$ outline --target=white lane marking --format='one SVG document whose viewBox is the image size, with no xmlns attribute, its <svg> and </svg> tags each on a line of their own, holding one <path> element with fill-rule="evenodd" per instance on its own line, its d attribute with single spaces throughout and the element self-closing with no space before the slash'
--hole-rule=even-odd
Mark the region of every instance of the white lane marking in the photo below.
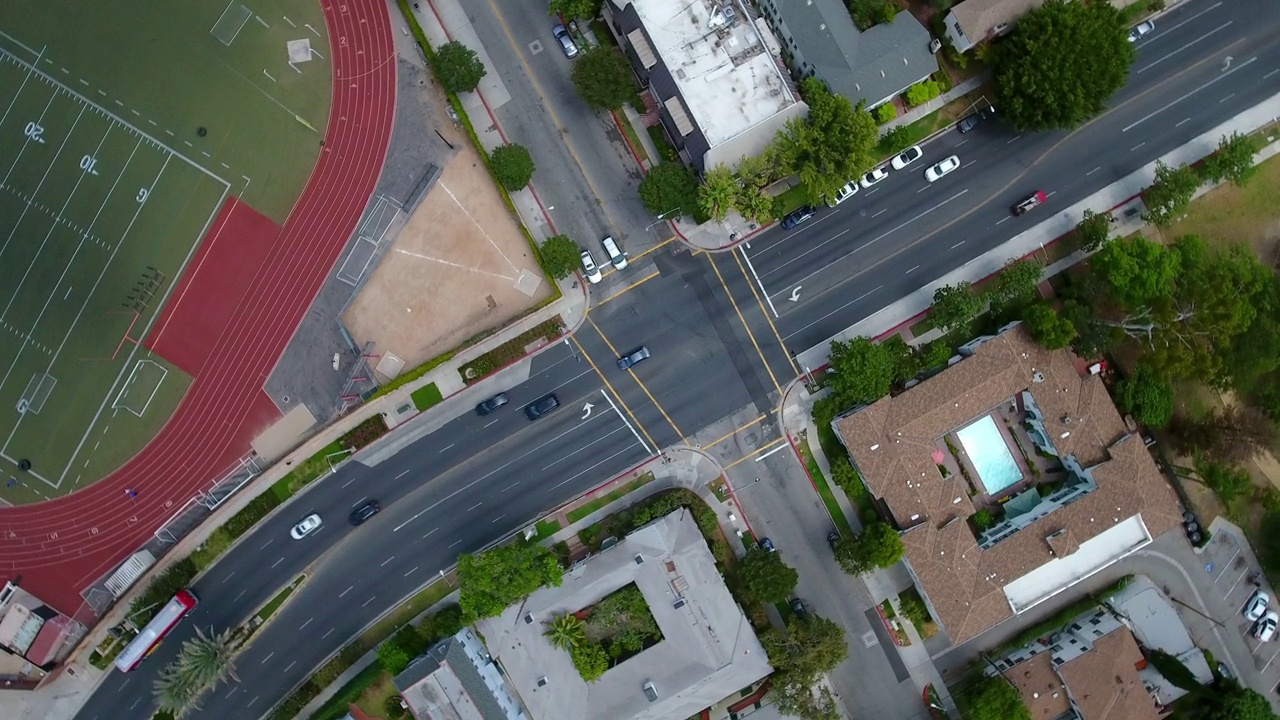
<svg viewBox="0 0 1280 720">
<path fill-rule="evenodd" d="M 274 655 L 274 651 L 272 651 L 265 657 L 263 659 L 260 663 L 260 664 L 264 664 Z"/>
<path fill-rule="evenodd" d="M 614 434 L 623 430 L 623 427 L 616 427 L 605 434 L 600 436 L 586 445 L 583 446 L 564 456 L 557 458 L 551 463 L 541 468 L 543 472 L 587 449 L 593 445 L 609 437 Z"/>
<path fill-rule="evenodd" d="M 395 556 L 396 555 L 392 555 L 380 564 L 380 567 L 384 567 L 393 560 L 394 560 Z"/>
<path fill-rule="evenodd" d="M 917 265 L 911 268 L 904 273 L 905 274 L 909 274 L 920 267 L 921 266 Z"/>
<path fill-rule="evenodd" d="M 344 489 L 350 485 L 355 481 L 356 477 L 352 477 L 347 481 L 340 486 L 340 489 Z"/>
<path fill-rule="evenodd" d="M 1274 75 L 1280 73 L 1280 69 L 1276 69 L 1266 73 L 1263 77 L 1263 79 L 1268 79 Z"/>
<path fill-rule="evenodd" d="M 324 634 L 321 639 L 324 639 L 328 637 L 337 628 L 332 628 Z"/>
<path fill-rule="evenodd" d="M 405 573 L 404 573 L 403 577 L 407 577 L 417 571 L 420 567 L 421 566 L 415 566 L 415 567 Z"/>
<path fill-rule="evenodd" d="M 495 424 L 500 421 L 501 417 L 488 423 L 482 427 L 487 428 Z"/>
<path fill-rule="evenodd" d="M 521 481 L 517 480 L 517 481 L 506 487 L 501 490 L 500 493 L 504 493 L 509 490 L 519 485 Z"/>
<path fill-rule="evenodd" d="M 878 191 L 882 188 L 877 187 L 870 190 L 865 194 L 868 195 L 873 194 Z"/>
<path fill-rule="evenodd" d="M 235 573 L 233 569 L 224 579 L 221 584 L 225 584 Z"/>
<path fill-rule="evenodd" d="M 286 672 L 295 665 L 297 661 L 296 660 L 292 662 L 284 669 L 284 672 Z"/>
<path fill-rule="evenodd" d="M 1219 100 L 1220 104 L 1227 101 L 1228 100 L 1233 97 L 1234 97 L 1235 93 L 1232 93 Z"/>
<path fill-rule="evenodd" d="M 915 192 L 918 194 L 927 190 L 931 188 L 933 184 L 927 184 Z"/>
<path fill-rule="evenodd" d="M 950 249 L 953 250 L 964 244 L 967 241 L 963 240 L 962 240 L 957 243 L 951 246 Z"/>
<path fill-rule="evenodd" d="M 438 527 L 430 529 L 427 533 L 422 536 L 422 539 L 425 539 L 438 530 Z"/>
<path fill-rule="evenodd" d="M 861 295 L 847 303 L 838 307 L 825 315 L 798 329 L 784 338 L 785 339 L 789 338 L 807 329 L 849 306 L 861 300 L 882 288 L 884 285 L 880 285 L 875 288 Z"/>
<path fill-rule="evenodd" d="M 629 421 L 619 410 L 605 390 L 601 388 L 600 392 L 609 403 L 611 407 L 614 411 L 633 433 L 637 440 L 649 455 L 652 456 L 656 454 L 654 450 L 649 447 Z"/>
<path fill-rule="evenodd" d="M 462 540 L 458 540 L 450 545 L 449 544 L 449 549 L 453 549 L 452 548 L 457 546 L 457 545 L 461 544 Z"/>
<path fill-rule="evenodd" d="M 347 589 L 342 592 L 339 596 L 339 599 L 343 597 L 355 587 L 350 585 Z"/>
<path fill-rule="evenodd" d="M 1101 170 L 1101 166 L 1097 167 L 1096 167 L 1092 170 L 1087 173 L 1086 172 L 1086 177 L 1091 175 Z"/>
<path fill-rule="evenodd" d="M 271 567 L 273 569 L 283 562 L 284 557 L 282 557 L 276 561 Z"/>
<path fill-rule="evenodd" d="M 789 446 L 784 444 L 754 459 L 758 463 L 772 455 L 784 449 Z"/>
<path fill-rule="evenodd" d="M 361 605 L 361 607 L 365 607 L 366 606 L 373 601 L 376 597 L 376 595 L 375 595 L 373 596 L 372 596 Z"/>
<path fill-rule="evenodd" d="M 242 590 L 233 600 L 233 603 L 238 601 L 247 591 L 247 589 L 244 589 L 246 590 Z"/>
<path fill-rule="evenodd" d="M 406 475 L 411 471 L 409 470 L 405 470 L 395 476 L 396 477 L 393 478 L 397 480 Z"/>
<path fill-rule="evenodd" d="M 966 168 L 976 163 L 977 162 L 976 160 L 972 160 L 962 165 L 961 168 L 962 169 Z"/>
<path fill-rule="evenodd" d="M 996 222 L 997 226 L 1003 223 L 1012 219 L 1012 217 L 1011 216 L 1007 216 L 1002 219 L 1001 220 Z"/>
<path fill-rule="evenodd" d="M 445 447 L 438 451 L 438 454 L 446 451 L 450 449 L 456 445 L 456 443 L 451 443 L 451 444 Z"/>
<path fill-rule="evenodd" d="M 1006 145 L 1008 145 L 1024 136 L 1020 133 L 1019 135 L 1006 142 Z"/>
<path fill-rule="evenodd" d="M 1214 84 L 1256 61 L 1257 57 L 1255 56 L 1218 75 L 1206 82 L 1160 108 L 1150 113 L 1122 129 L 1122 132 L 1126 132 L 1199 92 Z"/>
<path fill-rule="evenodd" d="M 1232 25 L 1234 21 L 1229 21 L 1214 29 L 1155 60 L 1139 69 L 1134 72 L 1135 75 L 1140 74 L 1181 52 L 1193 46 L 1216 33 Z"/>
<path fill-rule="evenodd" d="M 873 218 L 877 217 L 887 211 L 887 208 L 886 208 L 870 216 Z"/>
<path fill-rule="evenodd" d="M 496 523 L 503 518 L 504 518 L 506 514 L 505 513 L 503 514 L 498 516 L 491 521 L 492 523 Z"/>
<path fill-rule="evenodd" d="M 1145 141 L 1139 143 L 1131 148 L 1131 152 L 1135 151 L 1145 145 Z"/>
<path fill-rule="evenodd" d="M 263 550 L 271 544 L 274 540 L 274 538 L 271 538 L 259 548 L 261 549 L 259 550 Z"/>
<path fill-rule="evenodd" d="M 741 254 L 745 261 L 761 292 L 769 306 L 775 317 L 778 318 L 779 316 L 773 305 L 768 293 L 748 256 L 745 248 L 740 247 Z"/>
<path fill-rule="evenodd" d="M 548 493 L 570 482 L 604 464 L 610 461 L 619 455 L 629 451 L 631 448 L 628 446 L 610 456 L 591 466 L 586 468 L 552 487 L 547 489 Z"/>
<path fill-rule="evenodd" d="M 308 618 L 307 621 L 302 624 L 299 628 L 299 630 L 305 629 L 313 620 L 313 618 Z"/>
<path fill-rule="evenodd" d="M 479 502 L 467 509 L 467 512 L 470 512 L 481 506 L 484 502 L 482 501 L 480 502 Z"/>
<path fill-rule="evenodd" d="M 1184 124 L 1190 121 L 1191 117 L 1187 117 L 1175 124 L 1175 127 L 1179 127 Z"/>
</svg>

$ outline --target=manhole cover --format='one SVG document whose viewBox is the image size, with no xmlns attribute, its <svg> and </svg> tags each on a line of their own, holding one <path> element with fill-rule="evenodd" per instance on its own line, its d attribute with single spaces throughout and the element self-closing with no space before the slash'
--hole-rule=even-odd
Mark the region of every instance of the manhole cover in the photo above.
<svg viewBox="0 0 1280 720">
<path fill-rule="evenodd" d="M 538 40 L 534 40 L 527 45 L 531 54 L 536 55 L 541 53 L 543 49 L 542 43 Z"/>
<path fill-rule="evenodd" d="M 878 644 L 878 640 L 873 630 L 865 632 L 862 636 L 863 641 L 866 647 L 870 648 Z"/>
</svg>

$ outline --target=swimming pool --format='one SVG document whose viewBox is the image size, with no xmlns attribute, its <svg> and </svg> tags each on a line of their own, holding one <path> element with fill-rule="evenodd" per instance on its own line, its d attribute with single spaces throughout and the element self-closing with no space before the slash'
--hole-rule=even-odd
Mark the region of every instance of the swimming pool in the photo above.
<svg viewBox="0 0 1280 720">
<path fill-rule="evenodd" d="M 956 433 L 962 445 L 988 494 L 993 496 L 1022 479 L 1022 474 L 993 418 L 989 415 L 963 428 Z"/>
</svg>

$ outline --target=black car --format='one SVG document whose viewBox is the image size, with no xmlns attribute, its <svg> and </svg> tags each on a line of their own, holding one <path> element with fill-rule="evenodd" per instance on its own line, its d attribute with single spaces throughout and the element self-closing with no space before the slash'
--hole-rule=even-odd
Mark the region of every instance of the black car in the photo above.
<svg viewBox="0 0 1280 720">
<path fill-rule="evenodd" d="M 989 107 L 985 109 L 980 109 L 966 116 L 959 121 L 957 125 L 958 132 L 967 133 L 973 129 L 984 120 L 994 113 L 994 107 Z"/>
<path fill-rule="evenodd" d="M 809 205 L 805 205 L 788 214 L 782 219 L 781 224 L 782 228 L 788 230 L 792 229 L 812 218 L 815 212 L 815 208 Z"/>
<path fill-rule="evenodd" d="M 640 362 L 651 357 L 650 351 L 644 346 L 642 346 L 621 357 L 617 361 L 617 365 L 620 370 L 626 370 L 633 367 Z"/>
<path fill-rule="evenodd" d="M 828 533 L 826 538 L 829 545 L 834 551 L 841 537 L 837 530 L 833 529 Z"/>
<path fill-rule="evenodd" d="M 378 502 L 374 500 L 368 500 L 355 508 L 351 513 L 349 517 L 350 522 L 353 526 L 357 526 L 361 525 L 379 512 L 381 508 Z"/>
<path fill-rule="evenodd" d="M 559 407 L 558 399 L 554 394 L 550 394 L 536 401 L 525 408 L 525 412 L 529 420 L 535 420 Z"/>
<path fill-rule="evenodd" d="M 504 393 L 500 393 L 478 404 L 476 408 L 478 415 L 483 416 L 487 415 L 505 405 L 509 402 L 508 396 Z"/>
<path fill-rule="evenodd" d="M 776 552 L 776 547 L 770 538 L 765 537 L 758 540 L 758 546 L 763 550 L 767 552 Z"/>
<path fill-rule="evenodd" d="M 802 618 L 806 617 L 808 613 L 807 608 L 804 603 L 800 598 L 791 598 L 789 601 L 789 605 L 792 611 L 797 617 Z"/>
</svg>

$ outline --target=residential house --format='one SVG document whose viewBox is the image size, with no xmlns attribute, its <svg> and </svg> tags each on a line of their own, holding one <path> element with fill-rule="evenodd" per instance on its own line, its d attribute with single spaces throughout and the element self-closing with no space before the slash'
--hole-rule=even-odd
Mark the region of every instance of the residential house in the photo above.
<svg viewBox="0 0 1280 720">
<path fill-rule="evenodd" d="M 394 678 L 394 684 L 413 716 L 419 720 L 528 720 L 528 716 L 508 688 L 503 676 L 488 654 L 483 645 L 470 628 L 464 628 L 454 635 L 437 643 Z"/>
<path fill-rule="evenodd" d="M 1041 6 L 1045 0 L 965 0 L 952 7 L 945 17 L 946 35 L 953 47 L 960 52 L 966 52 L 981 43 L 1008 32 L 1016 21 L 1028 12 Z"/>
</svg>

